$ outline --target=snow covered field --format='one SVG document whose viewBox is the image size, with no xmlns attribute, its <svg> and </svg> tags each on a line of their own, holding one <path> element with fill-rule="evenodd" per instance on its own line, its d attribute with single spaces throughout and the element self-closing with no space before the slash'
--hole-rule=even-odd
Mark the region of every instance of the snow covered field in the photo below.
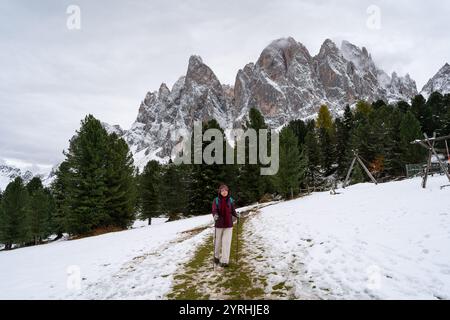
<svg viewBox="0 0 450 320">
<path fill-rule="evenodd" d="M 273 284 L 283 281 L 294 288 L 296 298 L 355 299 L 450 299 L 450 186 L 441 190 L 438 186 L 449 183 L 444 176 L 429 177 L 427 189 L 421 189 L 419 178 L 376 185 L 365 183 L 338 190 L 341 194 L 332 196 L 328 192 L 316 193 L 306 197 L 264 208 L 250 220 L 246 227 L 247 241 L 262 246 L 261 253 L 266 260 L 258 266 L 259 272 L 264 273 Z"/>
<path fill-rule="evenodd" d="M 421 189 L 419 178 L 376 185 L 367 183 L 350 186 L 334 197 L 327 192 L 317 193 L 298 199 L 270 205 L 253 214 L 244 225 L 243 240 L 255 258 L 248 261 L 254 265 L 255 276 L 262 275 L 268 282 L 267 290 L 283 282 L 292 292 L 289 298 L 306 299 L 450 299 L 450 187 L 441 190 L 439 186 L 447 183 L 444 177 L 429 177 L 427 189 Z M 131 230 L 71 241 L 62 240 L 49 244 L 0 252 L 0 299 L 163 299 L 171 289 L 174 275 L 184 263 L 192 258 L 196 248 L 211 236 L 212 216 L 207 215 L 167 223 L 161 218 L 154 219 L 150 227 L 146 221 L 137 221 Z"/>
<path fill-rule="evenodd" d="M 71 241 L 61 241 L 49 244 L 0 252 L 0 299 L 108 299 L 122 298 L 127 299 L 160 299 L 170 289 L 172 273 L 176 270 L 178 263 L 186 261 L 194 251 L 198 243 L 202 241 L 209 230 L 207 229 L 191 237 L 183 232 L 194 228 L 211 225 L 212 217 L 208 215 L 166 223 L 162 223 L 164 219 L 153 219 L 152 226 L 145 226 L 145 222 L 138 222 L 134 224 L 135 229 Z"/>
</svg>

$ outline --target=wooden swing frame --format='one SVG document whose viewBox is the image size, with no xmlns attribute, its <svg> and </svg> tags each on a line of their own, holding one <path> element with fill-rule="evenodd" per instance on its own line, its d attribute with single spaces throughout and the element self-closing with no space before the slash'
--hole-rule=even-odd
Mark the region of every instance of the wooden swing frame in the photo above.
<svg viewBox="0 0 450 320">
<path fill-rule="evenodd" d="M 450 175 L 448 171 L 448 166 L 443 163 L 439 157 L 436 151 L 435 146 L 435 142 L 440 141 L 444 141 L 445 143 L 447 153 L 447 157 L 450 161 L 450 155 L 448 147 L 447 140 L 450 139 L 450 135 L 437 137 L 435 131 L 430 139 L 426 133 L 423 134 L 426 139 L 412 141 L 411 144 L 417 144 L 423 147 L 428 150 L 428 156 L 427 163 L 423 177 L 422 182 L 422 188 L 426 188 L 427 180 L 431 165 L 431 159 L 433 155 L 435 156 L 443 173 L 445 174 L 450 182 Z M 441 189 L 450 186 L 450 185 L 445 185 L 441 186 Z"/>
<path fill-rule="evenodd" d="M 358 162 L 364 170 L 367 175 L 372 181 L 376 186 L 378 184 L 376 180 L 365 165 L 361 159 L 358 154 L 355 150 L 352 150 L 354 157 L 351 163 L 350 167 L 348 171 L 343 185 L 344 190 L 346 186 L 348 186 L 349 181 L 351 173 L 354 167 L 356 161 L 358 161 Z"/>
</svg>

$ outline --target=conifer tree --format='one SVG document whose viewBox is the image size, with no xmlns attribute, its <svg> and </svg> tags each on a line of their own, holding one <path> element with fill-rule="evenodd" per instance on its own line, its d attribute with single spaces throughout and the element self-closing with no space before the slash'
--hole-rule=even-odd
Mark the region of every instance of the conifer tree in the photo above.
<svg viewBox="0 0 450 320">
<path fill-rule="evenodd" d="M 306 185 L 310 187 L 319 186 L 322 182 L 320 171 L 320 165 L 319 148 L 316 136 L 314 131 L 309 131 L 305 138 L 304 150 L 304 154 L 306 161 L 306 174 L 305 172 Z"/>
<path fill-rule="evenodd" d="M 217 195 L 217 188 L 220 183 L 227 183 L 233 190 L 237 167 L 236 165 L 226 164 L 226 146 L 227 142 L 223 130 L 215 119 L 212 119 L 207 122 L 204 122 L 202 126 L 202 134 L 211 129 L 216 129 L 221 136 L 222 142 L 221 146 L 223 151 L 222 155 L 215 153 L 219 150 L 211 146 L 217 145 L 212 141 L 203 141 L 201 146 L 196 150 L 192 150 L 192 158 L 196 151 L 202 155 L 206 152 L 216 160 L 223 162 L 220 164 L 215 161 L 212 163 L 206 163 L 202 156 L 202 164 L 197 164 L 193 163 L 190 167 L 190 175 L 189 200 L 188 211 L 192 214 L 204 214 L 210 212 L 212 199 Z"/>
<path fill-rule="evenodd" d="M 114 133 L 108 136 L 107 141 L 108 151 L 105 158 L 105 184 L 106 188 L 104 193 L 106 198 L 105 205 L 105 210 L 108 216 L 105 224 L 108 226 L 115 226 L 123 229 L 129 227 L 135 219 L 135 214 L 137 193 L 134 174 L 133 158 L 125 141 Z"/>
<path fill-rule="evenodd" d="M 68 232 L 72 234 L 85 234 L 101 226 L 105 226 L 109 221 L 108 213 L 106 210 L 106 192 L 107 187 L 105 179 L 106 175 L 105 155 L 109 153 L 108 146 L 108 134 L 101 124 L 99 120 L 95 119 L 92 115 L 88 115 L 81 123 L 81 128 L 77 132 L 76 136 L 71 139 L 68 151 L 66 155 L 69 168 L 69 172 L 71 183 L 68 190 L 70 203 L 70 210 L 68 211 L 67 222 Z"/>
<path fill-rule="evenodd" d="M 163 166 L 161 170 L 161 183 L 160 188 L 162 211 L 166 214 L 184 214 L 188 213 L 189 189 L 189 181 L 187 178 L 189 175 L 187 171 L 188 167 L 184 165 L 176 165 L 170 160 L 168 164 Z"/>
<path fill-rule="evenodd" d="M 147 163 L 141 176 L 140 177 L 141 215 L 141 219 L 149 219 L 149 225 L 151 224 L 152 218 L 157 216 L 161 214 L 161 198 L 165 196 L 160 193 L 161 181 L 161 167 L 158 161 L 152 160 Z"/>
<path fill-rule="evenodd" d="M 302 178 L 301 166 L 302 166 L 300 154 L 298 146 L 298 141 L 293 131 L 288 126 L 282 129 L 280 136 L 280 150 L 279 159 L 280 163 L 278 172 L 275 177 L 275 183 L 279 192 L 285 197 L 293 198 L 293 197 L 298 191 L 300 179 Z"/>
<path fill-rule="evenodd" d="M 431 113 L 430 126 L 428 130 L 432 132 L 436 132 L 436 136 L 440 136 L 445 134 L 442 130 L 444 126 L 446 108 L 445 104 L 444 97 L 441 93 L 437 92 L 433 92 L 429 97 L 426 103 L 426 107 L 429 111 Z"/>
<path fill-rule="evenodd" d="M 124 140 L 113 134 L 109 135 L 98 120 L 89 114 L 82 122 L 79 130 L 71 140 L 64 164 L 57 173 L 55 189 L 57 214 L 63 217 L 65 229 L 71 234 L 87 234 L 98 228 L 111 227 L 125 228 L 131 224 L 134 219 L 134 215 L 136 204 L 136 194 L 133 161 L 127 145 Z"/>
<path fill-rule="evenodd" d="M 427 107 L 426 101 L 422 95 L 416 95 L 412 100 L 411 106 L 411 110 L 415 116 L 419 121 L 421 125 L 421 130 L 426 133 L 430 136 L 432 136 L 434 128 L 433 124 L 432 113 L 431 108 Z"/>
<path fill-rule="evenodd" d="M 239 179 L 238 177 L 239 184 L 239 188 L 238 192 L 239 198 L 242 204 L 249 204 L 259 200 L 268 188 L 268 182 L 270 178 L 261 175 L 260 171 L 261 165 L 259 161 L 259 157 L 257 157 L 257 164 L 249 164 L 249 144 L 246 142 L 245 155 L 245 164 L 240 166 Z M 249 119 L 244 127 L 244 130 L 251 129 L 255 129 L 257 136 L 257 143 L 256 152 L 259 153 L 259 138 L 258 134 L 260 129 L 268 129 L 263 116 L 256 108 L 251 108 L 249 112 Z M 267 139 L 271 139 L 269 135 Z"/>
<path fill-rule="evenodd" d="M 321 167 L 325 177 L 332 173 L 332 169 L 335 158 L 335 142 L 336 134 L 335 127 L 330 111 L 326 105 L 322 105 L 319 110 L 317 121 L 316 123 L 317 127 L 318 138 L 320 157 Z"/>
<path fill-rule="evenodd" d="M 6 251 L 12 249 L 13 244 L 20 245 L 27 242 L 29 240 L 28 225 L 27 217 L 28 203 L 29 196 L 21 178 L 18 177 L 11 182 L 10 181 L 3 194 L 0 209 L 0 243 L 4 243 Z"/>
<path fill-rule="evenodd" d="M 44 189 L 41 179 L 38 177 L 34 177 L 26 186 L 29 195 L 28 208 L 27 212 L 28 216 L 27 221 L 28 233 L 30 238 L 35 244 L 39 243 L 50 235 L 50 225 L 52 216 L 53 204 L 53 200 L 50 192 Z"/>
<path fill-rule="evenodd" d="M 401 155 L 403 164 L 415 164 L 422 163 L 425 159 L 424 149 L 419 146 L 415 144 L 411 144 L 412 141 L 416 139 L 422 139 L 422 135 L 419 121 L 416 118 L 412 113 L 413 112 L 407 111 L 401 120 L 399 131 L 400 131 L 400 146 L 402 155 Z"/>
<path fill-rule="evenodd" d="M 51 186 L 52 193 L 54 198 L 54 210 L 51 218 L 50 229 L 52 233 L 56 234 L 55 240 L 60 239 L 63 235 L 63 233 L 68 232 L 68 218 L 70 214 L 71 206 L 70 208 L 71 199 L 71 195 L 70 191 L 73 187 L 71 179 L 71 174 L 69 170 L 69 164 L 67 161 L 63 161 L 59 166 L 55 173 L 55 178 Z"/>
</svg>

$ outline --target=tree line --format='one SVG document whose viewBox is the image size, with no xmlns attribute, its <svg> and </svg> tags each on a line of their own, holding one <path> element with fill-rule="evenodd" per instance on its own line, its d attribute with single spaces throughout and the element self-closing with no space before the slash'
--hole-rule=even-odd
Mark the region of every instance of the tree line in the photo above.
<svg viewBox="0 0 450 320">
<path fill-rule="evenodd" d="M 333 182 L 343 181 L 355 149 L 376 178 L 386 180 L 405 176 L 405 163 L 424 163 L 426 155 L 420 147 L 409 144 L 413 140 L 422 137 L 422 133 L 443 135 L 450 133 L 450 94 L 442 95 L 436 92 L 426 100 L 420 95 L 414 97 L 410 103 L 402 101 L 395 104 L 388 104 L 381 100 L 371 103 L 359 100 L 354 108 L 346 107 L 341 115 L 333 117 L 326 105 L 321 105 L 316 119 L 290 121 L 280 130 L 279 165 L 278 173 L 273 176 L 260 175 L 261 163 L 248 164 L 248 144 L 246 144 L 246 164 L 176 164 L 171 161 L 165 164 L 150 160 L 141 173 L 134 167 L 132 155 L 125 141 L 114 133 L 108 134 L 99 120 L 90 115 L 81 121 L 80 128 L 69 142 L 64 161 L 58 167 L 54 180 L 49 188 L 44 188 L 39 178 L 35 178 L 26 184 L 19 177 L 11 182 L 0 196 L 0 241 L 8 250 L 15 246 L 38 244 L 47 240 L 51 234 L 56 240 L 66 233 L 70 236 L 83 236 L 129 228 L 136 218 L 149 219 L 162 215 L 172 217 L 205 214 L 209 212 L 212 200 L 217 194 L 217 187 L 221 182 L 229 185 L 236 203 L 241 206 L 279 195 L 285 198 L 295 197 L 304 189 L 318 187 L 329 187 Z M 259 130 L 268 127 L 262 114 L 252 107 L 243 128 Z M 222 132 L 226 144 L 224 129 L 213 119 L 203 124 L 203 131 L 214 127 Z M 351 177 L 353 183 L 365 181 L 366 177 L 357 166 Z M 204 142 L 202 150 L 209 144 Z"/>
</svg>

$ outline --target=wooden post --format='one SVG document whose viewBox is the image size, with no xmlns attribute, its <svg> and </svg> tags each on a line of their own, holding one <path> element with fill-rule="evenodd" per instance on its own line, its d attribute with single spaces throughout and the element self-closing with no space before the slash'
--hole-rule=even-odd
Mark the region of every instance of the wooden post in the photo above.
<svg viewBox="0 0 450 320">
<path fill-rule="evenodd" d="M 348 185 L 348 181 L 350 177 L 350 175 L 353 169 L 355 162 L 358 161 L 358 162 L 361 166 L 372 181 L 374 183 L 377 185 L 377 181 L 376 180 L 364 164 L 358 155 L 353 149 L 354 157 L 353 159 L 350 167 L 343 185 L 343 189 L 344 188 Z"/>
<path fill-rule="evenodd" d="M 435 156 L 436 157 L 441 169 L 447 177 L 450 182 L 450 176 L 448 172 L 448 170 L 446 166 L 444 166 L 436 152 L 434 148 L 434 144 L 435 143 L 431 144 L 428 137 L 426 133 L 424 133 L 424 135 L 426 139 L 426 141 L 431 150 L 431 151 Z M 433 138 L 435 139 L 435 132 Z"/>
<path fill-rule="evenodd" d="M 429 149 L 428 160 L 427 158 L 427 163 L 424 174 L 422 181 L 422 188 L 426 188 L 427 179 L 429 171 L 429 169 L 431 165 L 431 160 L 432 154 L 431 149 Z"/>
<path fill-rule="evenodd" d="M 355 154 L 356 158 L 367 174 L 372 181 L 373 183 L 377 184 L 377 182 L 373 176 L 364 164 L 357 154 Z"/>
<path fill-rule="evenodd" d="M 351 163 L 351 165 L 347 173 L 346 178 L 344 182 L 343 186 L 344 190 L 345 188 L 348 184 L 348 182 L 349 178 L 354 166 L 356 159 L 356 157 L 354 157 Z"/>
</svg>

